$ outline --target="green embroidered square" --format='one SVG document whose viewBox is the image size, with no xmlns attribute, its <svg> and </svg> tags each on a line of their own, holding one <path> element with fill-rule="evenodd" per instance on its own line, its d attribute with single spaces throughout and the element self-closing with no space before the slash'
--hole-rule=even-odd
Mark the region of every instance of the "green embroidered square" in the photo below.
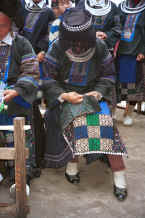
<svg viewBox="0 0 145 218">
<path fill-rule="evenodd" d="M 86 117 L 87 121 L 87 125 L 90 126 L 99 126 L 100 122 L 99 124 L 99 114 L 88 114 Z"/>
<path fill-rule="evenodd" d="M 88 139 L 89 143 L 89 150 L 92 151 L 100 151 L 100 139 L 94 138 L 90 138 Z"/>
</svg>

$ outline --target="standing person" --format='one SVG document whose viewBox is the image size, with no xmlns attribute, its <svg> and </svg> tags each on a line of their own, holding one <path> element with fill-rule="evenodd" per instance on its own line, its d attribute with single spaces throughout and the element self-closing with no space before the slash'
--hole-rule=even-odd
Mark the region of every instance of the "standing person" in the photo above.
<svg viewBox="0 0 145 218">
<path fill-rule="evenodd" d="M 80 177 L 78 167 L 78 155 L 84 155 L 91 160 L 99 154 L 106 154 L 113 172 L 114 186 L 114 193 L 118 200 L 123 201 L 127 196 L 127 189 L 125 177 L 125 168 L 122 155 L 126 153 L 126 150 L 119 137 L 118 132 L 112 119 L 108 103 L 112 104 L 113 101 L 112 90 L 115 85 L 115 71 L 111 56 L 104 42 L 98 38 L 96 41 L 96 33 L 92 24 L 92 16 L 87 12 L 81 9 L 76 8 L 72 8 L 64 14 L 60 29 L 59 39 L 55 41 L 50 49 L 48 49 L 43 65 L 48 75 L 48 80 L 45 80 L 44 87 L 44 95 L 48 102 L 48 107 L 55 115 L 55 119 L 52 124 L 51 119 L 53 118 L 49 116 L 46 124 L 47 144 L 48 148 L 47 163 L 47 167 L 61 167 L 66 165 L 65 178 L 71 183 L 80 183 Z M 55 134 L 54 128 L 61 129 L 65 141 L 59 141 L 59 145 L 52 143 L 49 137 Z M 50 129 L 50 121 L 52 125 Z"/>
<path fill-rule="evenodd" d="M 56 18 L 52 23 L 50 26 L 49 33 L 49 48 L 53 42 L 59 37 L 59 29 L 61 21 L 62 21 L 64 12 L 68 9 L 72 7 L 72 2 L 69 0 L 52 0 L 51 3 L 51 7 L 56 17 Z M 45 56 L 45 52 L 41 51 L 43 52 L 41 52 L 37 55 L 39 62 L 42 62 Z"/>
<path fill-rule="evenodd" d="M 29 123 L 31 122 L 31 105 L 36 98 L 38 87 L 38 77 L 39 79 L 38 63 L 36 60 L 36 56 L 31 45 L 28 40 L 12 31 L 12 25 L 13 15 L 14 13 L 15 16 L 16 9 L 14 6 L 12 15 L 12 8 L 9 8 L 8 3 L 6 9 L 2 3 L 0 6 L 0 90 L 1 94 L 0 103 L 0 125 L 13 125 L 13 118 L 17 116 L 23 116 L 26 118 L 26 122 Z M 27 179 L 27 183 L 30 184 L 30 179 L 34 177 L 34 171 L 36 167 L 35 158 L 35 149 L 34 145 L 32 141 L 32 134 L 31 130 L 26 132 L 26 146 L 29 148 L 30 154 L 29 158 L 26 162 Z M 3 142 L 7 147 L 13 147 L 14 142 L 12 132 L 7 131 L 3 131 L 1 134 Z M 14 165 L 12 161 L 8 162 L 8 166 L 10 175 L 11 183 L 14 183 Z M 10 190 L 13 192 L 15 188 L 13 184 Z M 7 106 L 7 110 L 4 110 L 4 104 L 8 105 Z M 30 187 L 27 185 L 27 189 Z"/>
<path fill-rule="evenodd" d="M 77 6 L 77 7 L 81 8 L 82 7 L 90 13 L 94 18 L 94 26 L 96 30 L 96 37 L 101 38 L 99 39 L 105 40 L 109 49 L 113 51 L 114 48 L 116 44 L 119 40 L 121 35 L 122 30 L 122 26 L 120 20 L 120 15 L 119 11 L 117 7 L 114 3 L 109 0 L 81 0 Z"/>
<path fill-rule="evenodd" d="M 94 25 L 96 32 L 96 37 L 101 39 L 105 41 L 113 57 L 116 58 L 116 54 L 118 49 L 118 47 L 120 40 L 122 30 L 121 15 L 120 11 L 119 10 L 115 4 L 110 0 L 81 0 L 77 6 L 81 8 L 82 7 L 90 13 L 93 17 L 94 21 Z M 112 108 L 112 112 L 114 119 L 115 117 L 116 105 L 113 105 Z M 116 93 L 116 87 L 114 87 L 114 93 Z"/>
<path fill-rule="evenodd" d="M 62 2 L 58 0 L 56 1 L 57 0 L 52 0 L 52 6 L 53 10 L 55 13 L 57 18 L 52 24 L 50 27 L 49 40 L 49 46 L 51 46 L 52 42 L 58 38 L 59 36 L 59 28 L 61 21 L 62 21 L 64 12 L 68 9 L 71 8 L 71 1 L 69 0 L 65 0 L 67 1 Z"/>
<path fill-rule="evenodd" d="M 118 82 L 119 92 L 118 94 L 120 102 L 124 100 L 129 103 L 124 115 L 123 124 L 129 126 L 133 124 L 132 112 L 133 114 L 134 107 L 137 102 L 145 101 L 144 75 L 144 70 L 145 48 L 145 0 L 126 0 L 120 4 L 120 8 L 122 13 L 123 29 L 120 43 L 118 51 Z"/>
<path fill-rule="evenodd" d="M 31 43 L 34 49 L 37 54 L 41 51 L 47 51 L 48 47 L 49 28 L 51 23 L 55 18 L 55 16 L 52 10 L 49 8 L 51 4 L 50 5 L 51 1 L 49 0 L 21 0 L 23 8 L 22 13 L 24 15 L 24 19 L 25 21 L 23 30 L 21 34 L 27 38 Z"/>
<path fill-rule="evenodd" d="M 51 0 L 21 0 L 22 5 L 23 7 L 21 11 L 21 12 L 24 17 L 24 21 L 25 19 L 23 30 L 21 31 L 21 35 L 22 35 L 28 39 L 31 43 L 37 55 L 42 52 L 43 54 L 47 51 L 48 47 L 49 39 L 49 30 L 51 23 L 55 18 L 55 16 L 51 8 Z M 37 158 L 37 163 L 40 167 L 40 163 L 43 156 L 44 133 L 44 125 L 42 116 L 39 109 L 39 105 L 41 104 L 41 96 L 34 102 L 33 107 L 33 119 L 35 138 Z M 40 75 L 41 79 L 43 77 L 43 73 L 41 70 L 41 65 L 39 67 L 40 71 Z"/>
</svg>

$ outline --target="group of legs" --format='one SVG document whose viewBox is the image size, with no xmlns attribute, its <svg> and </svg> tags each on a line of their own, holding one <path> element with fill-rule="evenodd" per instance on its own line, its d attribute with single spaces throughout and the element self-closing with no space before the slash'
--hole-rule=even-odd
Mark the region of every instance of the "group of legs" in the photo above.
<svg viewBox="0 0 145 218">
<path fill-rule="evenodd" d="M 104 155 L 104 158 L 107 166 L 111 168 L 113 179 L 113 184 L 114 194 L 119 201 L 122 201 L 126 199 L 127 195 L 127 187 L 125 171 L 125 165 L 122 156 L 118 155 Z M 77 155 L 73 160 L 68 162 L 66 166 L 65 175 L 66 178 L 68 182 L 75 184 L 80 183 L 80 177 L 79 166 L 79 158 Z"/>
</svg>

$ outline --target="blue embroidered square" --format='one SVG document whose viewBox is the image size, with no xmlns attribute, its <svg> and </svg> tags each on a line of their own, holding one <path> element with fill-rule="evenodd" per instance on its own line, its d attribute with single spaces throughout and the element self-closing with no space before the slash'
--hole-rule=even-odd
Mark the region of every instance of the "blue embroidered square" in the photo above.
<svg viewBox="0 0 145 218">
<path fill-rule="evenodd" d="M 114 140 L 112 139 L 114 139 L 113 135 L 114 136 L 113 128 L 111 127 L 100 126 L 100 132 L 101 138 L 106 138 Z"/>
<path fill-rule="evenodd" d="M 84 138 L 88 138 L 88 133 L 87 126 L 80 126 L 82 127 L 77 127 L 74 129 L 74 133 L 75 137 L 76 140 Z"/>
</svg>

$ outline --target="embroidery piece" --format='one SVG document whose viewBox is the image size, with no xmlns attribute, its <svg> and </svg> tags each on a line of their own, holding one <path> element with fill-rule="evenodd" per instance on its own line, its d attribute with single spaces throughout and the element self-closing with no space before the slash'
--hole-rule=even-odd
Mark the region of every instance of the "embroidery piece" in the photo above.
<svg viewBox="0 0 145 218">
<path fill-rule="evenodd" d="M 139 14 L 129 14 L 126 19 L 124 29 L 122 33 L 121 40 L 127 41 L 129 42 L 133 41 L 135 33 L 136 24 L 138 20 L 140 15 L 141 15 L 141 13 Z"/>
<path fill-rule="evenodd" d="M 102 114 L 102 112 L 103 111 L 92 114 L 86 114 L 75 118 L 69 125 L 64 132 L 64 135 L 67 140 L 74 149 L 75 156 L 76 155 L 81 155 L 94 153 L 111 154 L 116 154 L 121 155 L 126 154 L 126 151 L 123 144 L 117 143 L 116 143 L 113 120 L 109 112 L 109 115 L 108 112 L 108 107 L 106 103 L 105 102 L 101 102 L 100 107 L 103 108 L 103 104 L 106 108 L 106 113 Z"/>
<path fill-rule="evenodd" d="M 86 84 L 88 74 L 89 64 L 91 62 L 88 62 L 84 63 L 73 63 L 70 71 L 69 78 L 69 84 L 71 84 L 81 86 L 85 86 Z"/>
<path fill-rule="evenodd" d="M 106 22 L 106 19 L 107 15 L 103 15 L 105 16 L 97 16 L 95 20 L 94 27 L 95 25 L 96 30 L 100 29 L 104 29 L 103 28 Z"/>
<path fill-rule="evenodd" d="M 24 31 L 25 30 L 29 32 L 33 32 L 34 28 L 36 24 L 39 19 L 40 15 L 40 11 L 39 13 L 29 13 L 25 21 Z"/>
</svg>

